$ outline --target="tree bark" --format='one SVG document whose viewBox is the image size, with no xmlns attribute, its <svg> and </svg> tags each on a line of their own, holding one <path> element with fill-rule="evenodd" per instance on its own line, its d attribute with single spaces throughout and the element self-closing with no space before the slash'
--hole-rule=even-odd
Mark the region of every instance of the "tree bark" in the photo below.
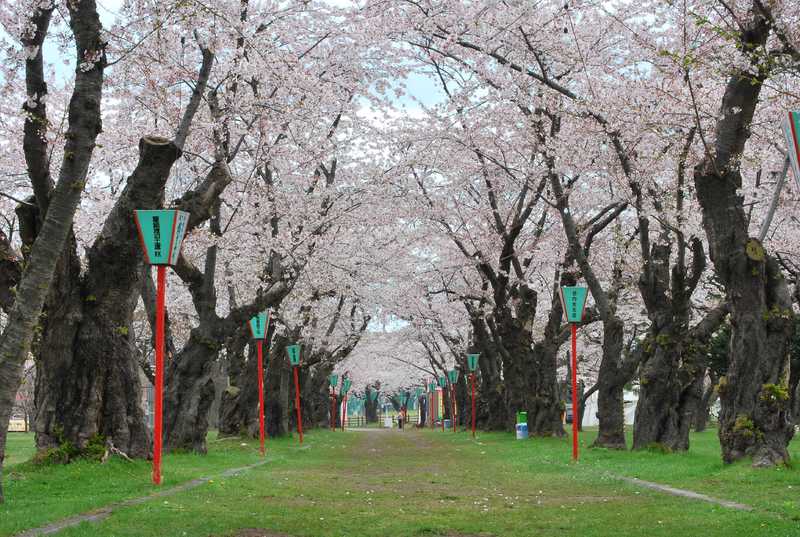
<svg viewBox="0 0 800 537">
<path fill-rule="evenodd" d="M 763 48 L 770 33 L 771 23 L 755 5 L 741 35 L 741 49 L 750 55 L 748 69 L 734 72 L 727 82 L 716 126 L 714 146 L 694 171 L 694 182 L 702 210 L 703 221 L 716 274 L 725 287 L 731 307 L 732 340 L 728 373 L 719 386 L 721 405 L 719 434 L 723 460 L 728 463 L 751 456 L 754 466 L 770 466 L 789 462 L 788 444 L 794 433 L 788 389 L 789 344 L 793 328 L 792 304 L 788 287 L 775 259 L 765 251 L 757 239 L 748 238 L 748 221 L 739 191 L 743 182 L 739 167 L 750 132 L 750 127 L 764 81 L 769 73 L 769 64 L 758 51 Z"/>
<path fill-rule="evenodd" d="M 14 288 L 18 285 L 22 275 L 23 267 L 23 262 L 21 256 L 12 246 L 9 239 L 4 233 L 0 232 L 0 309 L 7 314 L 9 314 L 15 301 L 15 293 Z"/>
<path fill-rule="evenodd" d="M 690 331 L 691 297 L 706 265 L 702 244 L 697 238 L 692 241 L 693 262 L 691 272 L 686 268 L 685 257 L 687 249 L 682 235 L 678 234 L 678 250 L 676 263 L 670 269 L 671 247 L 668 236 L 664 233 L 658 242 L 653 245 L 650 252 L 643 252 L 646 262 L 640 278 L 639 286 L 651 323 L 647 336 L 640 346 L 643 359 L 640 371 L 640 390 L 634 426 L 634 449 L 644 449 L 656 444 L 670 451 L 686 451 L 689 447 L 689 430 L 701 395 L 707 360 L 701 349 L 705 348 L 710 338 L 728 315 L 727 303 L 712 310 Z"/>
<path fill-rule="evenodd" d="M 89 54 L 99 53 L 97 60 L 86 69 L 76 68 L 75 87 L 68 107 L 68 123 L 63 161 L 58 181 L 47 208 L 42 227 L 34 244 L 18 287 L 17 298 L 9 316 L 8 323 L 0 339 L 0 444 L 0 503 L 4 499 L 2 488 L 2 466 L 5 455 L 6 438 L 11 411 L 22 374 L 22 366 L 28 355 L 38 320 L 51 285 L 58 257 L 53 253 L 61 252 L 67 242 L 75 212 L 80 200 L 97 135 L 102 130 L 100 110 L 105 59 L 104 46 L 100 33 L 102 29 L 94 0 L 80 0 L 67 3 L 70 18 L 69 23 L 76 42 L 76 65 L 80 65 Z"/>
<path fill-rule="evenodd" d="M 147 457 L 151 451 L 149 432 L 140 403 L 141 389 L 138 364 L 132 338 L 133 316 L 141 288 L 142 256 L 133 217 L 134 208 L 155 208 L 161 205 L 169 171 L 180 153 L 170 141 L 157 138 L 143 138 L 140 142 L 140 160 L 106 222 L 101 234 L 87 253 L 87 269 L 82 277 L 74 242 L 62 258 L 62 271 L 48 302 L 48 313 L 37 354 L 36 411 L 35 426 L 37 447 L 41 450 L 55 447 L 66 442 L 82 450 L 93 437 L 101 436 L 132 457 Z"/>
</svg>

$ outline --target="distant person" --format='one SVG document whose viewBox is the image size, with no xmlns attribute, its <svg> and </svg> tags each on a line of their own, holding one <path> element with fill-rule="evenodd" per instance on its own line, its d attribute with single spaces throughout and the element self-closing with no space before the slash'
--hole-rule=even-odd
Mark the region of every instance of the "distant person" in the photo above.
<svg viewBox="0 0 800 537">
<path fill-rule="evenodd" d="M 398 424 L 398 428 L 402 430 L 403 428 L 403 420 L 402 411 L 397 417 Z"/>
</svg>

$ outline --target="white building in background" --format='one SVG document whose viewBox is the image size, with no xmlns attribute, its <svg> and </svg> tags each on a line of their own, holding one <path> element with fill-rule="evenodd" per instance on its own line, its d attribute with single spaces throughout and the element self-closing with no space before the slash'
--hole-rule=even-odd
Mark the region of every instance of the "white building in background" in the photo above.
<svg viewBox="0 0 800 537">
<path fill-rule="evenodd" d="M 582 426 L 586 427 L 599 426 L 599 421 L 597 417 L 598 405 L 598 393 L 594 392 L 586 402 L 586 406 L 582 422 Z M 624 423 L 627 425 L 633 425 L 635 416 L 635 411 L 638 400 L 638 394 L 632 391 L 625 390 L 623 394 L 624 398 Z"/>
</svg>

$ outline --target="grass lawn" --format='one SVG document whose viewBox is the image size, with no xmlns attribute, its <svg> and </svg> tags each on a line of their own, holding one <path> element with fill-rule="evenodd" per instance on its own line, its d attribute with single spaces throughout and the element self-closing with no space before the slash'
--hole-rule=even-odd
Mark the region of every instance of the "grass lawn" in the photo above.
<svg viewBox="0 0 800 537">
<path fill-rule="evenodd" d="M 523 536 L 721 536 L 800 536 L 800 469 L 754 470 L 745 465 L 722 466 L 715 432 L 693 434 L 691 453 L 679 455 L 583 449 L 581 463 L 571 464 L 569 439 L 538 439 L 516 442 L 510 434 L 480 434 L 476 442 L 463 432 L 377 430 L 369 432 L 309 431 L 302 448 L 290 439 L 268 442 L 268 464 L 234 477 L 217 479 L 190 490 L 121 509 L 102 522 L 82 524 L 58 534 L 68 536 L 302 536 Z M 14 465 L 6 479 L 7 503 L 0 507 L 0 535 L 11 535 L 19 530 L 107 504 L 113 500 L 144 495 L 151 491 L 148 463 L 115 461 L 103 466 L 79 462 L 65 467 L 34 467 L 26 463 Z M 244 466 L 258 460 L 255 441 L 241 447 L 239 440 L 212 442 L 208 456 L 172 455 L 165 459 L 165 486 L 198 477 L 218 474 L 226 467 Z M 613 475 L 634 476 L 752 505 L 754 512 L 742 512 L 636 487 L 616 479 Z M 800 442 L 793 445 L 793 458 L 800 459 Z M 595 434 L 587 431 L 582 443 L 587 445 Z M 15 441 L 10 450 L 27 449 Z M 10 452 L 12 462 L 25 457 Z"/>
<path fill-rule="evenodd" d="M 30 459 L 35 454 L 34 433 L 9 432 L 7 438 L 7 446 L 5 463 L 6 467 L 21 463 Z"/>
</svg>

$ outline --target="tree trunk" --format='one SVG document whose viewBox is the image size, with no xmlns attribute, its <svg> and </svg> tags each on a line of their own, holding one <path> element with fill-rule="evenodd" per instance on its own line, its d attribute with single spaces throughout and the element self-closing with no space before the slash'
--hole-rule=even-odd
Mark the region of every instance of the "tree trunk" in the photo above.
<svg viewBox="0 0 800 537">
<path fill-rule="evenodd" d="M 681 354 L 676 340 L 681 336 L 667 329 L 649 338 L 642 344 L 654 347 L 642 366 L 639 397 L 636 410 L 633 445 L 633 449 L 644 449 L 656 444 L 670 451 L 686 451 L 689 446 L 689 430 L 696 401 L 696 378 L 688 376 L 687 370 L 680 366 Z"/>
<path fill-rule="evenodd" d="M 234 337 L 234 341 L 228 346 L 229 373 L 230 385 L 223 391 L 219 417 L 219 436 L 249 436 L 255 438 L 259 436 L 258 409 L 259 404 L 257 382 L 257 356 L 254 350 L 256 345 L 248 344 L 248 336 L 247 331 L 243 329 Z M 264 373 L 266 381 L 269 362 L 269 351 L 268 346 L 264 345 Z M 265 399 L 265 422 L 267 417 Z M 249 348 L 245 355 L 245 346 Z"/>
<path fill-rule="evenodd" d="M 604 331 L 603 340 L 603 353 L 598 378 L 598 411 L 599 427 L 598 434 L 593 446 L 617 449 L 625 449 L 626 443 L 624 432 L 624 398 L 623 389 L 625 384 L 630 380 L 622 371 L 620 363 L 623 347 L 623 323 L 618 317 L 612 316 L 603 322 Z"/>
<path fill-rule="evenodd" d="M 377 396 L 373 401 L 372 394 L 378 391 L 374 388 L 367 388 L 365 408 L 366 410 L 366 418 L 368 423 L 374 423 L 378 421 L 378 405 Z"/>
<path fill-rule="evenodd" d="M 304 428 L 327 427 L 330 422 L 330 395 L 328 387 L 328 377 L 332 371 L 332 367 L 321 364 L 317 364 L 309 368 L 301 368 L 301 387 Z"/>
<path fill-rule="evenodd" d="M 293 405 L 289 398 L 290 382 L 293 382 L 290 369 L 286 355 L 286 347 L 289 343 L 289 339 L 284 335 L 276 335 L 269 361 L 269 373 L 266 380 L 267 391 L 265 405 L 267 409 L 266 419 L 268 432 L 271 437 L 283 436 L 289 434 L 289 415 L 293 409 Z"/>
<path fill-rule="evenodd" d="M 46 450 L 68 441 L 76 449 L 83 449 L 92 438 L 101 437 L 132 457 L 147 457 L 150 453 L 150 435 L 140 403 L 141 393 L 138 363 L 133 343 L 133 316 L 141 287 L 142 254 L 133 217 L 134 208 L 153 208 L 161 206 L 166 178 L 180 152 L 170 141 L 154 138 L 143 138 L 140 142 L 140 159 L 121 196 L 107 219 L 101 234 L 87 253 L 87 269 L 82 277 L 74 237 L 59 261 L 59 273 L 50 297 L 40 345 L 37 350 L 36 409 L 35 424 L 37 447 Z"/>
<path fill-rule="evenodd" d="M 102 29 L 94 0 L 84 0 L 67 3 L 71 29 L 76 41 L 76 56 L 78 64 L 85 60 L 84 53 L 89 50 L 100 52 L 98 60 L 85 69 L 76 70 L 75 85 L 68 111 L 68 129 L 65 138 L 64 158 L 56 187 L 49 202 L 41 230 L 33 247 L 17 290 L 17 297 L 0 340 L 0 415 L 0 504 L 4 499 L 2 489 L 2 467 L 5 456 L 6 439 L 11 412 L 39 317 L 52 282 L 58 257 L 54 254 L 63 250 L 69 236 L 75 212 L 80 200 L 97 135 L 101 130 L 100 108 L 105 60 L 104 47 L 100 34 Z"/>
<path fill-rule="evenodd" d="M 789 345 L 793 328 L 792 304 L 788 287 L 775 259 L 766 253 L 758 240 L 748 237 L 749 223 L 739 191 L 743 183 L 739 167 L 750 132 L 750 127 L 768 69 L 758 54 L 752 54 L 748 68 L 731 74 L 727 83 L 716 125 L 714 146 L 694 171 L 694 181 L 703 216 L 703 221 L 716 274 L 724 285 L 730 302 L 732 335 L 728 373 L 719 383 L 721 406 L 719 435 L 724 462 L 731 462 L 752 456 L 754 466 L 769 466 L 789 462 L 788 444 L 794 433 L 788 388 Z M 741 50 L 759 50 L 766 45 L 772 23 L 755 8 L 750 14 L 741 35 Z"/>
<path fill-rule="evenodd" d="M 717 397 L 717 384 L 718 380 L 714 374 L 710 373 L 710 379 L 709 386 L 704 388 L 698 403 L 697 409 L 694 414 L 693 423 L 694 431 L 701 432 L 705 431 L 709 420 L 711 408 Z"/>
<path fill-rule="evenodd" d="M 219 352 L 219 347 L 212 334 L 205 330 L 201 323 L 200 327 L 192 329 L 189 340 L 183 348 L 173 359 L 166 368 L 164 396 L 164 448 L 169 451 L 180 449 L 190 450 L 200 453 L 207 453 L 206 441 L 209 410 L 215 395 L 213 368 Z"/>
<path fill-rule="evenodd" d="M 507 408 L 504 385 L 501 380 L 500 371 L 502 364 L 500 356 L 491 340 L 482 317 L 473 308 L 467 307 L 473 331 L 475 344 L 481 355 L 478 366 L 481 375 L 476 375 L 476 396 L 479 400 L 480 411 L 478 413 L 481 421 L 477 424 L 483 429 L 500 431 L 507 430 Z"/>
</svg>

